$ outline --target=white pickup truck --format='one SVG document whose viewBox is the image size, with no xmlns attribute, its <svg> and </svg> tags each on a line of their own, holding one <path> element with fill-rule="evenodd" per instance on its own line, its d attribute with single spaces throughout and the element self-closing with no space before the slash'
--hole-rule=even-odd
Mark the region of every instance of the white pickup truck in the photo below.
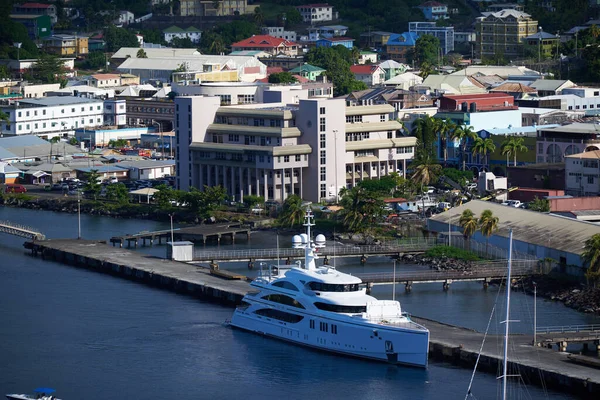
<svg viewBox="0 0 600 400">
<path fill-rule="evenodd" d="M 517 200 L 510 200 L 503 202 L 502 205 L 510 206 L 513 207 L 517 208 L 521 207 L 522 204 L 521 201 Z"/>
</svg>

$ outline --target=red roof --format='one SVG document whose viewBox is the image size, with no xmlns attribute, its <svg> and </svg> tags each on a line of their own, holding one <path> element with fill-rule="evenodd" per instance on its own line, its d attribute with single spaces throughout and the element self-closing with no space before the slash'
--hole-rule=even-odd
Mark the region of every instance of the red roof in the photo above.
<svg viewBox="0 0 600 400">
<path fill-rule="evenodd" d="M 268 35 L 253 35 L 252 37 L 243 40 L 232 44 L 232 48 L 237 47 L 244 48 L 242 47 L 259 48 L 274 48 L 278 47 L 282 45 L 286 47 L 293 46 L 297 46 L 297 44 L 293 42 L 284 39 L 278 38 Z"/>
<path fill-rule="evenodd" d="M 35 3 L 26 3 L 21 5 L 18 7 L 25 8 L 49 8 L 50 6 L 49 4 Z"/>
<path fill-rule="evenodd" d="M 284 72 L 284 69 L 281 67 L 267 67 L 267 75 L 269 75 L 275 73 L 279 73 Z"/>
<path fill-rule="evenodd" d="M 482 93 L 480 94 L 476 94 L 454 95 L 444 95 L 443 97 L 459 101 L 461 100 L 465 101 L 472 100 L 480 100 L 494 98 L 498 98 L 513 97 L 504 93 Z"/>
<path fill-rule="evenodd" d="M 350 67 L 351 72 L 354 74 L 368 74 L 372 75 L 379 67 L 380 66 L 374 65 L 354 65 Z"/>
</svg>

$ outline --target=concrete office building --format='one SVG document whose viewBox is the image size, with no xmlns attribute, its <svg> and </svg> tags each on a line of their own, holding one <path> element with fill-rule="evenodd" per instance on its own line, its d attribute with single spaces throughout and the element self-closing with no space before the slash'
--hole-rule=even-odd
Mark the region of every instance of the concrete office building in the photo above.
<svg viewBox="0 0 600 400">
<path fill-rule="evenodd" d="M 264 196 L 266 200 L 284 201 L 290 194 L 296 194 L 309 201 L 334 201 L 341 188 L 353 186 L 363 179 L 373 179 L 397 171 L 406 171 L 407 163 L 414 155 L 415 138 L 402 136 L 400 123 L 389 119 L 393 106 L 385 105 L 346 107 L 344 99 L 309 99 L 307 91 L 302 89 L 290 90 L 279 87 L 263 93 L 265 103 L 221 107 L 220 97 L 189 96 L 175 98 L 176 114 L 178 187 L 183 190 L 195 187 L 222 185 L 233 199 L 240 200 L 247 194 Z"/>
</svg>

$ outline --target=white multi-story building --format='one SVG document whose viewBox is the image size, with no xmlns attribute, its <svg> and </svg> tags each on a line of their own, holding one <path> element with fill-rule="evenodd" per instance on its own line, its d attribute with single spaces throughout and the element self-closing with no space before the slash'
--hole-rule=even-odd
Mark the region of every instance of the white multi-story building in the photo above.
<svg viewBox="0 0 600 400">
<path fill-rule="evenodd" d="M 444 27 L 436 26 L 436 22 L 409 22 L 409 32 L 413 32 L 420 36 L 425 35 L 431 35 L 438 38 L 440 42 L 440 47 L 445 55 L 453 51 L 455 42 L 454 33 L 454 27 L 450 26 Z"/>
<path fill-rule="evenodd" d="M 565 191 L 567 195 L 582 196 L 600 196 L 600 150 L 592 150 L 581 153 L 564 156 L 565 164 Z"/>
<path fill-rule="evenodd" d="M 98 127 L 104 124 L 104 100 L 67 96 L 56 96 L 37 99 L 22 99 L 0 107 L 3 112 L 8 115 L 8 121 L 0 124 L 2 134 L 11 136 L 22 135 L 35 135 L 46 138 L 52 138 L 56 136 L 65 137 L 74 135 L 74 130 L 78 128 Z"/>
<path fill-rule="evenodd" d="M 346 107 L 344 99 L 307 99 L 306 90 L 273 90 L 267 98 L 271 103 L 222 106 L 220 97 L 176 96 L 177 167 L 178 187 L 183 190 L 195 187 L 222 185 L 231 197 L 238 200 L 249 194 L 263 196 L 267 200 L 284 201 L 291 193 L 313 202 L 335 200 L 341 188 L 354 186 L 363 179 L 375 179 L 396 171 L 403 172 L 414 155 L 415 138 L 402 136 L 400 123 L 389 118 L 394 111 L 392 106 L 386 105 Z"/>
<path fill-rule="evenodd" d="M 317 4 L 311 4 L 301 5 L 296 7 L 300 13 L 303 19 L 303 22 L 312 24 L 320 22 L 332 21 L 334 18 L 333 6 L 326 3 L 319 3 Z"/>
<path fill-rule="evenodd" d="M 591 110 L 590 113 L 599 114 L 600 112 L 600 88 L 580 87 L 571 87 L 563 89 L 562 90 L 561 94 L 542 97 L 543 100 L 560 100 L 561 110 L 584 111 Z"/>
<path fill-rule="evenodd" d="M 293 42 L 297 41 L 297 33 L 294 31 L 288 31 L 284 30 L 284 27 L 274 26 L 270 27 L 262 27 L 260 32 L 264 35 L 267 35 L 278 38 L 287 40 Z"/>
</svg>

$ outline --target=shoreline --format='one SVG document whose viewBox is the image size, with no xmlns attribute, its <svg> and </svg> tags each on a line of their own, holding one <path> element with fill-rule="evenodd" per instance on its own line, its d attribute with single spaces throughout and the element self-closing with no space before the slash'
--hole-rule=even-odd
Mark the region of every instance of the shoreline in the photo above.
<svg viewBox="0 0 600 400">
<path fill-rule="evenodd" d="M 572 309 L 588 314 L 600 315 L 600 288 L 593 288 L 587 287 L 582 283 L 570 281 L 559 275 L 538 275 L 534 277 L 517 280 L 516 284 L 523 285 L 527 295 L 534 295 L 533 282 L 537 283 L 537 295 L 547 301 L 557 301 Z M 168 221 L 172 212 L 175 223 L 198 224 L 204 223 L 186 210 L 160 210 L 155 207 L 149 207 L 142 203 L 130 203 L 125 205 L 118 211 L 108 210 L 101 204 L 84 199 L 81 203 L 81 213 L 89 215 L 102 216 L 114 218 L 154 220 L 160 222 Z M 78 200 L 74 198 L 56 198 L 46 199 L 38 197 L 25 200 L 17 198 L 4 197 L 0 205 L 10 207 L 75 214 L 78 210 Z M 468 269 L 472 267 L 470 262 L 443 257 L 433 258 L 420 255 L 405 255 L 398 261 L 406 263 L 415 263 L 428 266 L 432 269 L 440 270 L 449 269 Z M 362 235 L 341 232 L 337 233 L 326 231 L 326 236 L 343 243 L 354 244 L 379 244 L 379 239 L 366 238 Z M 297 232 L 292 228 L 280 228 L 253 223 L 261 220 L 251 215 L 239 214 L 228 220 L 240 220 L 253 225 L 253 229 L 265 231 Z"/>
</svg>

